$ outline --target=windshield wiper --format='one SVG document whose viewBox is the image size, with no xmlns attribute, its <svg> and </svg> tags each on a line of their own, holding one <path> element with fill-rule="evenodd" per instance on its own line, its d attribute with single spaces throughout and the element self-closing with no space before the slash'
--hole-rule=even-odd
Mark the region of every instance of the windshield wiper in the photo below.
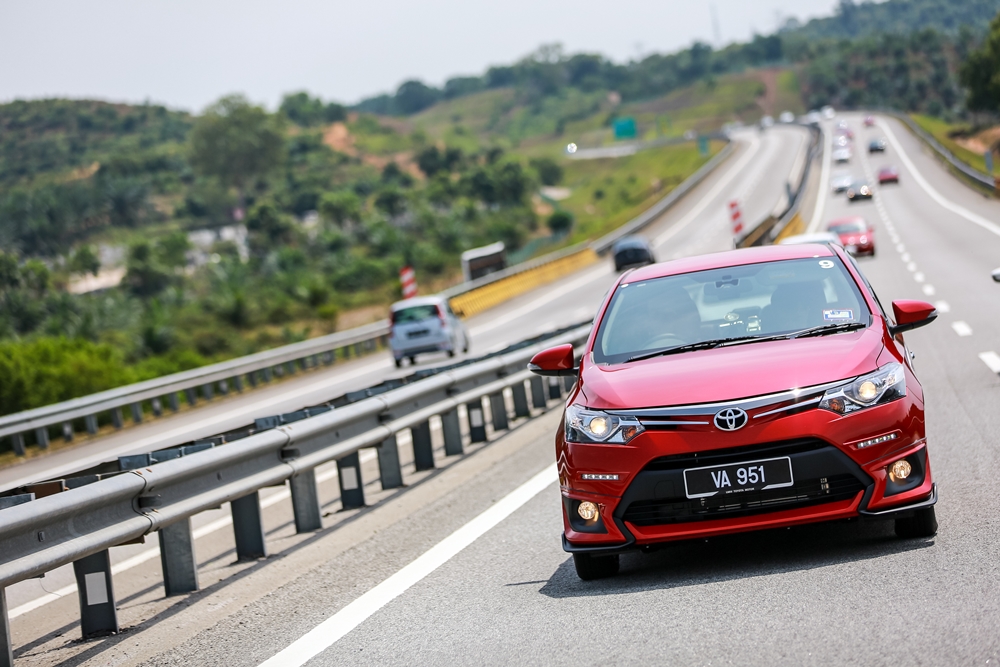
<svg viewBox="0 0 1000 667">
<path fill-rule="evenodd" d="M 822 325 L 786 334 L 785 337 L 792 339 L 796 338 L 814 336 L 853 330 L 867 327 L 863 322 L 850 322 L 844 323 Z"/>
<path fill-rule="evenodd" d="M 762 342 L 813 336 L 852 330 L 866 327 L 863 323 L 858 322 L 844 323 L 823 325 L 794 332 L 764 336 L 747 336 L 719 339 L 715 339 L 677 346 L 669 347 L 633 356 L 627 359 L 625 363 L 643 360 L 659 356 L 727 346 L 733 344 L 738 344 L 754 342 Z"/>
</svg>

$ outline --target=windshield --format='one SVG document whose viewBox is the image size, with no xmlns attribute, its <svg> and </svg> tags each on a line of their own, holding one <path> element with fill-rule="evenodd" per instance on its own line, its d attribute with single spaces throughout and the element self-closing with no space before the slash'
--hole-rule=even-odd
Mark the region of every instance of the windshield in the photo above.
<svg viewBox="0 0 1000 667">
<path fill-rule="evenodd" d="M 859 232 L 863 233 L 867 231 L 867 224 L 862 220 L 850 220 L 848 221 L 840 221 L 830 224 L 828 228 L 829 231 L 840 234 Z"/>
<path fill-rule="evenodd" d="M 870 313 L 856 284 L 839 259 L 834 257 L 782 261 L 723 268 L 665 277 L 621 285 L 616 291 L 600 325 L 593 353 L 596 363 L 621 363 L 645 352 L 705 341 L 765 337 L 831 324 L 870 323 Z"/>
<path fill-rule="evenodd" d="M 438 311 L 436 305 L 423 305 L 405 308 L 392 313 L 392 322 L 395 324 L 418 322 L 437 317 Z"/>
</svg>

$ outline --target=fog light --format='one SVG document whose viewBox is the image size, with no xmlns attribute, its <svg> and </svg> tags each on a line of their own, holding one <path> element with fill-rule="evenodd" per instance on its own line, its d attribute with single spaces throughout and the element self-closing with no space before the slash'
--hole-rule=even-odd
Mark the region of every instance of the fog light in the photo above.
<svg viewBox="0 0 1000 667">
<path fill-rule="evenodd" d="M 898 482 L 907 479 L 912 471 L 912 467 L 910 463 L 904 459 L 902 459 L 895 462 L 891 467 L 889 473 L 890 479 L 894 482 Z"/>
<path fill-rule="evenodd" d="M 598 507 L 593 503 L 589 501 L 582 501 L 577 510 L 580 517 L 586 521 L 594 521 L 599 515 Z"/>
</svg>

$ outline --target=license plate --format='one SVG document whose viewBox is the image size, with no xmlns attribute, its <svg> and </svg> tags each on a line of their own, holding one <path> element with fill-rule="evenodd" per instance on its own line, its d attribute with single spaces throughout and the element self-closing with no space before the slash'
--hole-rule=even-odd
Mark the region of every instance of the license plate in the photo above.
<svg viewBox="0 0 1000 667">
<path fill-rule="evenodd" d="M 407 337 L 409 338 L 413 338 L 425 336 L 429 334 L 429 330 L 424 329 L 422 330 L 415 330 L 408 332 Z"/>
<path fill-rule="evenodd" d="M 698 498 L 716 496 L 736 495 L 749 492 L 785 487 L 794 485 L 790 457 L 782 457 L 773 459 L 759 460 L 724 465 L 687 469 L 683 471 L 687 498 Z"/>
</svg>

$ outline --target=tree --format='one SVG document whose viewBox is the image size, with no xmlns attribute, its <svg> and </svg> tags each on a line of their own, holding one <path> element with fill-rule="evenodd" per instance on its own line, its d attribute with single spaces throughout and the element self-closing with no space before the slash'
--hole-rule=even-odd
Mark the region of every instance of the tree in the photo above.
<svg viewBox="0 0 1000 667">
<path fill-rule="evenodd" d="M 72 272 L 83 274 L 90 273 L 96 276 L 100 270 L 101 264 L 100 259 L 94 251 L 93 247 L 88 245 L 83 245 L 75 251 L 69 261 L 69 267 Z"/>
<path fill-rule="evenodd" d="M 281 115 L 270 115 L 263 108 L 253 105 L 242 95 L 229 95 L 211 106 L 195 121 L 190 138 L 190 157 L 193 167 L 203 175 L 217 177 L 224 185 L 237 189 L 238 209 L 243 210 L 245 206 L 245 192 L 253 181 L 264 176 L 281 165 L 284 158 L 284 128 Z"/>
<path fill-rule="evenodd" d="M 556 185 L 562 180 L 563 174 L 563 169 L 559 164 L 550 158 L 543 158 L 531 159 L 530 164 L 535 170 L 538 175 L 539 180 L 543 185 L 550 186 Z"/>
<path fill-rule="evenodd" d="M 991 22 L 989 33 L 982 47 L 970 53 L 960 69 L 959 76 L 961 84 L 968 90 L 967 107 L 973 111 L 986 111 L 995 112 L 1000 111 L 1000 14 Z"/>
<path fill-rule="evenodd" d="M 550 229 L 553 235 L 560 235 L 568 232 L 572 226 L 574 221 L 572 214 L 561 210 L 557 210 L 547 219 L 547 225 Z"/>
<path fill-rule="evenodd" d="M 441 93 L 438 89 L 432 88 L 417 80 L 410 80 L 401 84 L 396 93 L 393 103 L 394 110 L 401 115 L 409 115 L 417 113 L 434 104 L 440 99 Z"/>
<path fill-rule="evenodd" d="M 346 110 L 344 106 L 333 102 L 324 104 L 320 98 L 313 98 L 305 91 L 285 95 L 278 110 L 299 126 L 307 127 L 346 120 Z"/>
<path fill-rule="evenodd" d="M 171 276 L 167 270 L 161 263 L 152 245 L 148 242 L 143 241 L 133 245 L 130 249 L 126 264 L 127 271 L 123 282 L 134 295 L 142 297 L 150 297 L 158 294 L 168 287 L 172 280 Z"/>
<path fill-rule="evenodd" d="M 342 229 L 348 221 L 356 221 L 360 217 L 361 209 L 361 200 L 355 193 L 349 190 L 342 190 L 324 194 L 320 200 L 318 210 L 322 217 L 334 223 Z"/>
</svg>

